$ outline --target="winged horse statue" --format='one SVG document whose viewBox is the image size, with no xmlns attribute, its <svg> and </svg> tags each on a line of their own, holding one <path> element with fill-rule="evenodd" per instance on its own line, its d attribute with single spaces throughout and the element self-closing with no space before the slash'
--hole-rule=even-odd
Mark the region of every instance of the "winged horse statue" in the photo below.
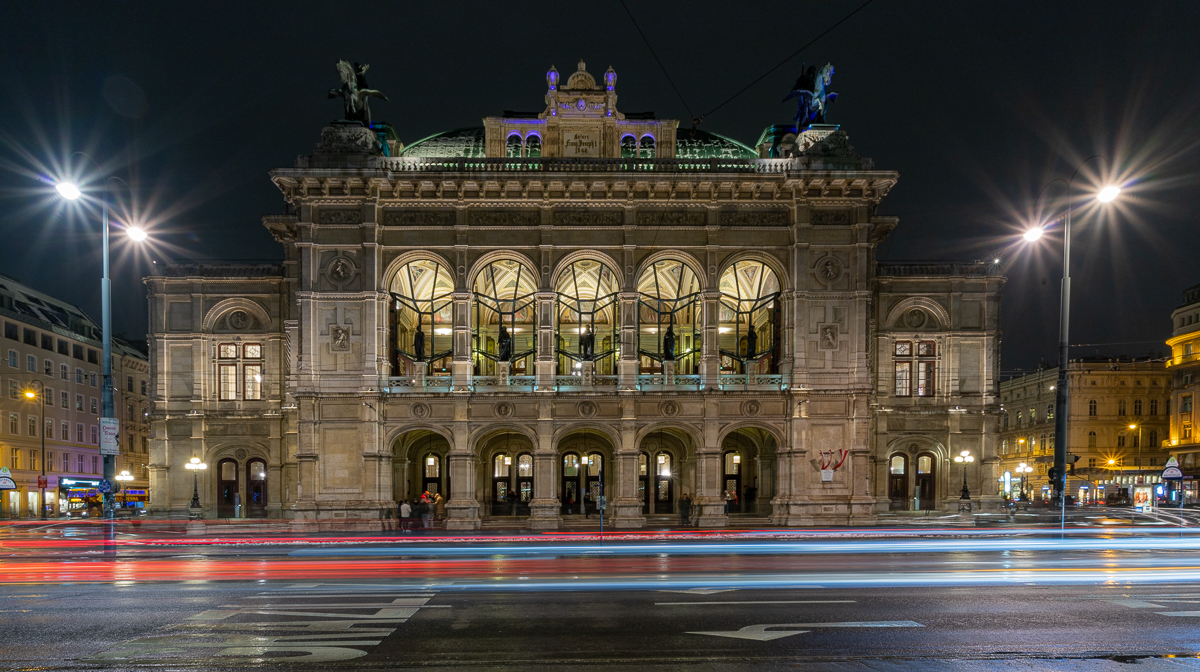
<svg viewBox="0 0 1200 672">
<path fill-rule="evenodd" d="M 374 97 L 384 100 L 389 100 L 382 92 L 369 88 L 365 76 L 370 64 L 361 64 L 356 62 L 352 65 L 343 59 L 337 62 L 337 68 L 343 85 L 337 89 L 329 89 L 328 98 L 342 97 L 344 101 L 344 119 L 351 121 L 359 121 L 368 127 L 371 123 L 371 116 L 368 99 Z"/>
</svg>

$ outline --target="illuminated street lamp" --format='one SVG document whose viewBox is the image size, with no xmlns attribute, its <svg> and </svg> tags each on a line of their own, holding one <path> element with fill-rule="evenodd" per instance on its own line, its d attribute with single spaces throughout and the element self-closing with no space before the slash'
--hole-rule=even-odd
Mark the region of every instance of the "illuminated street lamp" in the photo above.
<svg viewBox="0 0 1200 672">
<path fill-rule="evenodd" d="M 134 479 L 134 477 L 127 470 L 123 470 L 114 477 L 117 481 L 121 482 L 122 490 L 122 508 L 125 508 L 127 501 L 125 490 L 125 483 Z"/>
<path fill-rule="evenodd" d="M 1142 438 L 1141 425 L 1136 423 L 1131 423 L 1128 427 L 1131 431 L 1136 429 L 1138 433 L 1136 441 L 1137 452 L 1136 465 L 1138 469 L 1138 474 L 1136 478 L 1139 483 L 1143 482 L 1144 478 L 1142 472 L 1141 447 Z"/>
<path fill-rule="evenodd" d="M 45 461 L 46 457 L 45 444 L 45 408 L 46 404 L 44 384 L 40 380 L 35 380 L 30 384 L 38 386 L 38 392 L 31 390 L 26 390 L 24 394 L 28 400 L 39 401 L 41 431 L 41 474 L 39 478 L 40 502 L 41 511 L 40 518 L 45 519 L 47 510 L 46 501 L 46 468 Z"/>
<path fill-rule="evenodd" d="M 101 284 L 102 304 L 102 322 L 101 329 L 103 357 L 102 367 L 103 375 L 101 424 L 103 436 L 104 419 L 115 419 L 111 363 L 112 356 L 111 297 L 109 271 L 110 267 L 109 224 L 109 181 L 120 178 L 110 176 L 106 181 L 102 198 L 102 240 L 103 268 Z M 60 196 L 69 201 L 76 201 L 84 195 L 79 186 L 72 182 L 62 181 L 56 183 L 55 187 Z M 110 481 L 114 478 L 115 464 L 115 455 L 103 455 L 103 478 Z M 126 232 L 132 241 L 139 242 L 145 240 L 147 235 L 144 229 L 134 226 L 126 226 Z M 107 519 L 113 519 L 113 498 L 111 493 L 104 493 L 103 517 Z"/>
<path fill-rule="evenodd" d="M 968 450 L 964 450 L 959 455 L 954 457 L 954 462 L 963 464 L 963 485 L 960 500 L 970 500 L 970 495 L 967 480 L 967 464 L 974 462 L 975 459 Z"/>
<path fill-rule="evenodd" d="M 207 469 L 207 464 L 202 462 L 196 457 L 192 457 L 189 462 L 184 465 L 186 469 L 193 471 L 194 481 L 193 497 L 189 507 L 191 516 L 196 518 L 200 517 L 201 509 L 198 493 L 198 472 Z"/>
<path fill-rule="evenodd" d="M 1065 184 L 1067 191 L 1066 213 L 1063 237 L 1063 274 L 1060 297 L 1059 368 L 1056 386 L 1055 421 L 1055 445 L 1052 475 L 1052 490 L 1059 499 L 1062 510 L 1062 524 L 1065 528 L 1066 457 L 1068 450 L 1068 399 L 1067 370 L 1069 363 L 1070 268 L 1070 249 L 1073 206 L 1073 181 L 1078 175 L 1083 166 L 1100 156 L 1094 155 L 1080 163 L 1068 180 L 1057 178 L 1046 185 L 1038 198 L 1039 202 L 1051 185 L 1057 182 Z M 1094 196 L 1101 203 L 1111 203 L 1122 191 L 1117 185 L 1107 185 Z M 1041 238 L 1045 230 L 1044 226 L 1029 229 L 1022 235 L 1027 242 L 1035 242 Z"/>
<path fill-rule="evenodd" d="M 1021 496 L 1024 500 L 1026 496 L 1026 474 L 1033 473 L 1033 468 L 1022 461 L 1015 469 L 1020 476 L 1021 480 Z"/>
</svg>

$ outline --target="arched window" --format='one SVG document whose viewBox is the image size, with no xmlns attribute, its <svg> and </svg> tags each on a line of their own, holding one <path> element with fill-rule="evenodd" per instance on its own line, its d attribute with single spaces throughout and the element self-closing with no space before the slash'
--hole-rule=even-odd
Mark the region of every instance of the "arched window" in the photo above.
<svg viewBox="0 0 1200 672">
<path fill-rule="evenodd" d="M 637 158 L 637 143 L 635 137 L 631 135 L 626 135 L 621 138 L 620 146 L 621 154 L 621 158 Z"/>
<path fill-rule="evenodd" d="M 452 293 L 454 289 L 452 277 L 445 266 L 436 260 L 424 259 L 412 261 L 402 266 L 391 281 L 390 292 L 393 302 L 393 347 L 397 357 L 397 375 L 404 375 L 413 362 L 430 362 L 429 372 L 447 372 L 452 358 L 453 324 Z"/>
<path fill-rule="evenodd" d="M 1136 416 L 1142 416 L 1143 404 L 1141 399 L 1134 400 L 1133 409 L 1133 414 Z"/>
<path fill-rule="evenodd" d="M 494 456 L 493 463 L 493 478 L 503 478 L 507 479 L 509 477 L 512 460 L 510 455 L 501 453 Z"/>
<path fill-rule="evenodd" d="M 558 329 L 556 337 L 556 349 L 559 375 L 573 374 L 580 369 L 584 361 L 595 361 L 595 374 L 614 375 L 616 355 L 619 343 L 617 305 L 616 300 L 619 289 L 615 274 L 602 261 L 581 259 L 571 263 L 560 272 L 556 282 Z"/>
<path fill-rule="evenodd" d="M 1157 430 L 1150 430 L 1148 437 L 1148 447 L 1158 447 L 1158 435 Z"/>
<path fill-rule="evenodd" d="M 521 158 L 523 155 L 523 151 L 522 140 L 519 134 L 514 133 L 507 136 L 505 147 L 505 154 L 506 158 Z"/>
<path fill-rule="evenodd" d="M 932 473 L 933 467 L 933 460 L 932 456 L 926 454 L 918 457 L 917 464 L 917 474 L 927 474 Z"/>
<path fill-rule="evenodd" d="M 1009 420 L 1010 418 L 1009 413 L 1005 412 L 1002 416 L 1002 427 L 1006 430 L 1009 426 Z"/>
<path fill-rule="evenodd" d="M 1008 452 L 1008 441 L 1009 440 L 1005 439 L 1001 441 L 1001 453 L 1006 455 Z"/>
<path fill-rule="evenodd" d="M 1043 433 L 1040 437 L 1040 444 L 1043 451 L 1048 450 L 1047 435 Z"/>
<path fill-rule="evenodd" d="M 1024 422 L 1024 411 L 1017 411 L 1017 426 L 1023 426 Z"/>
<path fill-rule="evenodd" d="M 1088 440 L 1087 444 L 1089 448 L 1093 448 L 1097 447 L 1097 435 L 1095 431 L 1089 431 L 1088 436 Z"/>
<path fill-rule="evenodd" d="M 526 138 L 526 158 L 540 158 L 542 155 L 542 144 L 540 136 L 535 133 L 530 133 Z"/>
<path fill-rule="evenodd" d="M 696 273 L 687 265 L 677 260 L 661 260 L 645 268 L 638 281 L 639 302 L 638 315 L 638 352 L 643 372 L 661 371 L 661 361 L 670 360 L 676 361 L 676 374 L 695 374 L 701 350 L 700 283 Z"/>
<path fill-rule="evenodd" d="M 536 305 L 534 296 L 537 290 L 537 279 L 532 270 L 520 261 L 504 259 L 491 262 L 476 275 L 473 285 L 473 356 L 476 375 L 496 375 L 495 361 L 510 361 L 510 375 L 531 375 L 536 347 Z"/>
<path fill-rule="evenodd" d="M 1054 404 L 1049 404 L 1046 406 L 1045 417 L 1047 421 L 1054 419 Z"/>
<path fill-rule="evenodd" d="M 1089 400 L 1088 405 L 1088 416 L 1097 416 L 1097 401 L 1093 399 L 1094 400 Z"/>
<path fill-rule="evenodd" d="M 652 159 L 656 157 L 656 148 L 654 136 L 646 135 L 640 139 L 638 147 L 638 158 L 645 159 Z"/>
<path fill-rule="evenodd" d="M 1158 399 L 1151 399 L 1149 405 L 1149 415 L 1154 416 L 1158 415 Z"/>
<path fill-rule="evenodd" d="M 759 261 L 743 260 L 734 263 L 722 273 L 719 284 L 721 295 L 718 335 L 722 370 L 731 373 L 773 373 L 777 370 L 779 357 L 778 316 L 779 279 L 771 268 Z M 833 337 L 836 346 L 836 333 Z"/>
<path fill-rule="evenodd" d="M 904 456 L 900 455 L 894 455 L 890 461 L 890 473 L 894 475 L 901 475 L 905 474 L 906 468 L 906 460 Z"/>
<path fill-rule="evenodd" d="M 1118 416 L 1125 416 L 1127 408 L 1126 400 L 1123 399 L 1118 402 Z"/>
</svg>

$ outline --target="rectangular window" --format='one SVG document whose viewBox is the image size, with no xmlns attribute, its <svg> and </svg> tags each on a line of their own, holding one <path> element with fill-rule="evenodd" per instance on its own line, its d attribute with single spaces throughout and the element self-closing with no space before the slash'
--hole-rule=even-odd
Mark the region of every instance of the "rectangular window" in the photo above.
<svg viewBox="0 0 1200 672">
<path fill-rule="evenodd" d="M 230 364 L 219 365 L 219 395 L 220 400 L 235 400 L 237 392 L 237 369 L 236 365 Z"/>
<path fill-rule="evenodd" d="M 133 422 L 134 420 L 134 408 L 132 404 L 127 404 L 127 417 L 128 421 Z"/>
<path fill-rule="evenodd" d="M 57 339 L 57 353 L 65 356 L 69 356 L 70 352 L 70 346 L 67 341 L 62 339 Z"/>
<path fill-rule="evenodd" d="M 43 401 L 44 405 L 49 406 L 54 406 L 54 399 L 55 395 L 54 391 L 51 387 L 50 389 L 43 389 Z"/>
<path fill-rule="evenodd" d="M 98 400 L 94 397 L 90 397 L 90 411 L 93 415 L 98 413 Z"/>
<path fill-rule="evenodd" d="M 1192 423 L 1189 419 L 1181 423 L 1181 439 L 1192 439 Z"/>
<path fill-rule="evenodd" d="M 63 380 L 69 380 L 69 367 L 65 364 L 60 364 L 60 378 Z"/>
<path fill-rule="evenodd" d="M 262 357 L 261 345 L 259 344 L 248 343 L 244 345 L 244 357 L 247 359 L 261 359 Z"/>
<path fill-rule="evenodd" d="M 237 355 L 237 348 L 236 344 L 220 344 L 218 347 L 218 357 L 221 359 L 236 359 Z"/>
<path fill-rule="evenodd" d="M 45 434 L 46 438 L 50 439 L 54 439 L 54 429 L 55 421 L 52 419 L 47 419 L 45 422 Z"/>
<path fill-rule="evenodd" d="M 96 372 L 91 372 L 89 375 L 89 384 L 93 387 L 97 387 L 98 383 L 98 378 Z"/>
<path fill-rule="evenodd" d="M 84 411 L 84 399 L 83 395 L 76 395 L 76 406 L 75 410 L 80 411 Z"/>
<path fill-rule="evenodd" d="M 60 426 L 60 438 L 65 441 L 70 441 L 70 426 L 68 422 L 62 422 Z"/>
<path fill-rule="evenodd" d="M 15 323 L 5 322 L 4 325 L 4 334 L 5 338 L 15 341 L 19 339 L 18 332 L 18 327 Z"/>
<path fill-rule="evenodd" d="M 9 398 L 14 399 L 18 399 L 20 396 L 19 385 L 18 381 L 14 380 L 10 380 L 8 386 L 8 392 Z"/>
<path fill-rule="evenodd" d="M 77 459 L 77 467 L 78 473 L 84 473 L 84 461 L 85 459 L 83 455 L 79 455 Z"/>
<path fill-rule="evenodd" d="M 1121 448 L 1125 447 L 1126 443 L 1126 437 L 1123 433 L 1118 435 L 1117 440 L 1117 448 Z"/>
<path fill-rule="evenodd" d="M 60 391 L 60 402 L 62 408 L 69 408 L 70 404 L 70 394 L 66 391 Z"/>
<path fill-rule="evenodd" d="M 262 388 L 261 365 L 250 365 L 248 364 L 243 366 L 244 388 L 244 394 L 243 399 L 248 400 L 260 400 Z"/>
<path fill-rule="evenodd" d="M 90 443 L 93 445 L 98 445 L 98 441 L 99 437 L 98 432 L 98 426 L 93 424 L 90 428 Z"/>
<path fill-rule="evenodd" d="M 84 376 L 82 368 L 75 368 L 75 382 L 78 384 L 84 384 Z"/>
<path fill-rule="evenodd" d="M 34 450 L 29 450 L 29 468 L 32 470 L 38 470 L 38 452 Z"/>
<path fill-rule="evenodd" d="M 28 434 L 29 436 L 34 437 L 38 436 L 38 418 L 35 416 L 29 416 L 27 420 Z"/>
<path fill-rule="evenodd" d="M 98 456 L 91 456 L 91 473 L 95 474 L 99 473 L 98 464 Z"/>
<path fill-rule="evenodd" d="M 933 357 L 936 353 L 936 348 L 935 343 L 926 341 L 918 343 L 918 356 L 923 357 Z"/>
<path fill-rule="evenodd" d="M 19 434 L 19 415 L 15 413 L 10 413 L 9 420 L 9 432 L 14 435 Z"/>
<path fill-rule="evenodd" d="M 33 346 L 38 346 L 37 332 L 33 329 L 25 328 L 23 331 L 23 343 Z"/>
<path fill-rule="evenodd" d="M 37 371 L 37 367 L 36 356 L 32 355 L 27 355 L 27 369 L 29 372 L 36 373 Z"/>
<path fill-rule="evenodd" d="M 912 362 L 895 362 L 895 392 L 896 396 L 911 396 Z"/>
<path fill-rule="evenodd" d="M 1192 412 L 1193 400 L 1193 395 L 1185 395 L 1181 397 L 1180 408 L 1180 414 L 1189 414 Z"/>
<path fill-rule="evenodd" d="M 76 442 L 81 444 L 84 443 L 84 425 L 81 423 L 76 423 Z"/>
<path fill-rule="evenodd" d="M 72 357 L 82 361 L 84 358 L 83 346 L 79 344 L 72 344 Z"/>
<path fill-rule="evenodd" d="M 912 354 L 912 343 L 908 341 L 897 341 L 895 344 L 895 356 L 900 357 L 910 357 Z"/>
<path fill-rule="evenodd" d="M 13 448 L 11 454 L 12 458 L 12 462 L 11 469 L 15 470 L 20 468 L 20 450 Z"/>
<path fill-rule="evenodd" d="M 49 377 L 53 377 L 53 363 L 50 359 L 45 359 L 43 365 L 43 369 L 44 375 Z"/>
<path fill-rule="evenodd" d="M 1097 466 L 1097 462 L 1098 462 L 1097 458 L 1089 458 L 1088 463 L 1089 468 L 1094 470 Z"/>
<path fill-rule="evenodd" d="M 917 377 L 917 392 L 918 396 L 932 396 L 934 393 L 934 381 L 935 363 L 922 361 L 918 362 Z"/>
<path fill-rule="evenodd" d="M 88 363 L 94 364 L 98 364 L 98 352 L 93 349 L 88 349 L 87 354 L 87 359 Z"/>
<path fill-rule="evenodd" d="M 8 350 L 8 366 L 14 368 L 18 367 L 18 355 L 17 351 L 13 350 Z"/>
<path fill-rule="evenodd" d="M 70 471 L 70 453 L 63 453 L 62 458 L 62 471 L 66 472 Z"/>
<path fill-rule="evenodd" d="M 132 393 L 134 390 L 134 380 L 132 376 L 127 376 L 127 391 Z"/>
<path fill-rule="evenodd" d="M 48 470 L 53 471 L 56 466 L 55 457 L 55 453 L 52 451 L 47 453 L 47 457 L 46 462 Z"/>
<path fill-rule="evenodd" d="M 142 396 L 147 394 L 147 381 L 143 379 L 140 383 L 141 392 Z"/>
<path fill-rule="evenodd" d="M 54 341 L 53 337 L 47 334 L 41 334 L 41 348 L 45 350 L 53 352 L 54 350 Z"/>
</svg>

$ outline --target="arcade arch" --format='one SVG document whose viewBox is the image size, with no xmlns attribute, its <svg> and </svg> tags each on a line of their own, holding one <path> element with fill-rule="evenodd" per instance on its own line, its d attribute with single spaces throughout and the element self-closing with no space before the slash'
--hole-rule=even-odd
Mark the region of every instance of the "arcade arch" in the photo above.
<svg viewBox="0 0 1200 672">
<path fill-rule="evenodd" d="M 619 341 L 619 317 L 617 307 L 620 279 L 607 263 L 594 258 L 582 257 L 571 261 L 562 267 L 555 280 L 557 329 L 555 346 L 559 375 L 570 375 L 582 368 L 583 362 L 594 362 L 595 373 L 603 375 L 614 374 Z"/>
<path fill-rule="evenodd" d="M 691 266 L 678 259 L 664 258 L 647 265 L 642 271 L 637 281 L 638 301 L 638 354 L 640 361 L 640 370 L 644 373 L 661 373 L 663 361 L 675 361 L 675 372 L 681 374 L 696 374 L 701 352 L 701 295 L 702 287 L 699 276 Z"/>
<path fill-rule="evenodd" d="M 747 258 L 734 261 L 722 273 L 718 282 L 721 294 L 718 330 L 721 370 L 728 373 L 777 373 L 779 364 L 781 339 L 779 331 L 781 322 L 779 297 L 781 290 L 780 279 L 774 270 L 762 260 Z"/>
<path fill-rule="evenodd" d="M 449 372 L 453 353 L 453 304 L 454 280 L 446 264 L 436 258 L 415 258 L 401 265 L 396 271 L 389 284 L 389 292 L 392 299 L 392 336 L 393 370 L 399 375 L 410 375 L 420 363 L 429 362 L 429 372 Z"/>
<path fill-rule="evenodd" d="M 479 269 L 473 280 L 472 324 L 473 328 L 472 349 L 475 374 L 480 375 L 497 375 L 497 363 L 508 362 L 510 375 L 525 375 L 533 372 L 533 362 L 536 358 L 537 310 L 535 295 L 538 289 L 538 278 L 531 267 L 517 258 L 498 258 L 490 261 Z"/>
</svg>

